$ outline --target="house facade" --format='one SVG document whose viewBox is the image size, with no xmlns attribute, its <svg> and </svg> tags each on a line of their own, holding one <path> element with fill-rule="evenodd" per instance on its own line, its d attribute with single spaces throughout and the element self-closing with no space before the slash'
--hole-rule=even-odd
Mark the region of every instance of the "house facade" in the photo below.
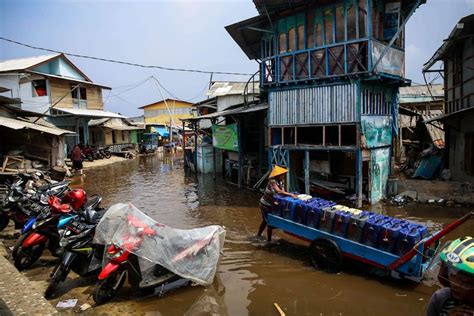
<svg viewBox="0 0 474 316">
<path fill-rule="evenodd" d="M 178 126 L 180 125 L 180 119 L 184 119 L 192 117 L 192 110 L 193 108 L 192 103 L 184 101 L 172 99 L 165 99 L 163 100 L 146 105 L 139 108 L 144 110 L 144 120 L 145 124 L 167 125 Z"/>
<path fill-rule="evenodd" d="M 445 156 L 445 167 L 450 170 L 452 180 L 474 182 L 474 57 L 474 15 L 469 15 L 459 21 L 443 44 L 425 65 L 423 72 L 442 72 L 444 80 L 444 114 L 427 120 L 424 122 L 443 122 L 447 152 Z M 442 67 L 440 71 L 437 63 L 441 63 Z"/>
<path fill-rule="evenodd" d="M 65 151 L 64 153 L 65 138 L 69 135 L 74 133 L 67 130 L 60 129 L 42 119 L 38 113 L 21 109 L 19 100 L 3 96 L 0 96 L 0 136 L 0 161 L 5 162 L 4 158 L 10 151 L 16 152 L 15 156 L 19 156 L 24 157 L 32 161 L 36 161 L 46 167 L 60 166 L 64 165 Z M 0 87 L 0 92 L 12 92 L 3 87 Z M 2 172 L 9 172 L 13 170 L 5 170 L 6 165 L 2 165 Z M 24 168 L 31 168 L 34 166 L 26 166 L 25 164 Z"/>
<path fill-rule="evenodd" d="M 133 148 L 137 147 L 138 141 L 138 135 L 139 131 L 143 131 L 143 128 L 133 124 L 122 118 L 102 118 L 100 119 L 96 119 L 89 121 L 90 137 L 90 145 L 101 147 L 105 146 L 110 147 L 110 151 L 120 151 L 124 148 Z"/>
<path fill-rule="evenodd" d="M 104 111 L 104 106 L 102 98 L 102 90 L 110 90 L 111 88 L 95 83 L 89 78 L 63 54 L 53 54 L 40 56 L 0 61 L 0 85 L 10 89 L 1 95 L 19 99 L 21 103 L 22 109 L 47 115 L 49 121 L 59 127 L 75 132 L 72 136 L 68 136 L 66 140 L 69 148 L 80 142 L 85 143 L 89 141 L 88 121 L 93 118 L 110 117 L 124 117 L 115 113 Z"/>
<path fill-rule="evenodd" d="M 291 190 L 298 190 L 307 192 L 356 194 L 358 207 L 362 205 L 363 192 L 367 195 L 369 202 L 374 203 L 385 197 L 390 168 L 393 139 L 397 131 L 397 120 L 399 101 L 398 88 L 406 84 L 405 73 L 404 32 L 406 22 L 423 1 L 344 0 L 294 1 L 290 2 L 253 0 L 260 15 L 225 27 L 228 32 L 250 59 L 260 61 L 260 90 L 268 97 L 269 163 L 286 166 L 290 170 L 287 179 Z"/>
</svg>

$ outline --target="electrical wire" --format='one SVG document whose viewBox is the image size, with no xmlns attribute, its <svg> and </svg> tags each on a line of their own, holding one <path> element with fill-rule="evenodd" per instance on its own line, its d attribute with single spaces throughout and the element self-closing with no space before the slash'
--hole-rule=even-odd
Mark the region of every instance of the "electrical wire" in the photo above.
<svg viewBox="0 0 474 316">
<path fill-rule="evenodd" d="M 193 73 L 216 74 L 228 75 L 245 76 L 251 76 L 252 74 L 243 73 L 235 72 L 215 71 L 211 71 L 196 69 L 177 68 L 160 66 L 158 65 L 147 65 L 136 63 L 128 62 L 105 58 L 63 52 L 56 50 L 35 46 L 10 39 L 0 36 L 0 40 L 26 47 L 37 50 L 40 50 L 54 53 L 58 53 L 79 58 L 91 59 L 100 61 L 120 64 L 137 67 L 143 68 L 154 69 L 158 69 L 170 71 L 187 72 Z"/>
</svg>

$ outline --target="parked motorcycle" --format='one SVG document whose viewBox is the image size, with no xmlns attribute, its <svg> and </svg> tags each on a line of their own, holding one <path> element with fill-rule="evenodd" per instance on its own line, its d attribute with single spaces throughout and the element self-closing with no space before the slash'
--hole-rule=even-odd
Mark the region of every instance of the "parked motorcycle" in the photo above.
<svg viewBox="0 0 474 316">
<path fill-rule="evenodd" d="M 51 212 L 49 216 L 40 221 L 36 221 L 32 226 L 30 231 L 21 236 L 17 241 L 13 250 L 12 255 L 14 263 L 18 270 L 23 270 L 31 267 L 42 254 L 47 244 L 48 248 L 53 256 L 58 256 L 59 242 L 60 235 L 58 229 L 61 220 L 71 220 L 66 217 L 75 215 L 83 209 L 89 207 L 94 209 L 98 207 L 102 199 L 100 196 L 96 195 L 88 200 L 85 190 L 79 189 L 75 189 L 67 192 L 61 202 L 56 196 L 49 196 L 48 201 L 49 207 Z"/>
<path fill-rule="evenodd" d="M 82 148 L 81 154 L 83 158 L 83 160 L 93 161 L 94 160 L 94 156 L 93 152 L 94 152 L 93 148 L 87 145 Z"/>
<path fill-rule="evenodd" d="M 93 244 L 93 239 L 97 223 L 103 215 L 104 211 L 97 211 L 90 207 L 84 210 L 80 215 L 65 225 L 65 229 L 61 234 L 61 238 L 59 242 L 61 249 L 61 260 L 56 266 L 51 274 L 49 284 L 45 292 L 45 298 L 50 299 L 55 296 L 58 284 L 64 281 L 71 270 L 83 277 L 100 274 L 102 264 L 102 258 L 104 251 L 104 245 Z"/>
<path fill-rule="evenodd" d="M 103 157 L 107 159 L 111 158 L 112 155 L 110 151 L 110 147 L 107 146 L 107 147 L 100 148 L 99 151 Z"/>
<path fill-rule="evenodd" d="M 20 177 L 11 185 L 7 194 L 1 204 L 0 215 L 0 231 L 6 228 L 10 220 L 14 221 L 16 230 L 17 229 L 21 228 L 31 216 L 34 216 L 41 208 L 41 206 L 47 205 L 47 198 L 48 194 L 56 194 L 60 195 L 67 190 L 69 183 L 66 181 L 53 184 L 49 184 L 41 186 L 35 189 L 33 188 L 27 189 L 22 186 L 24 184 L 24 180 Z"/>
<path fill-rule="evenodd" d="M 103 268 L 98 277 L 99 281 L 94 289 L 93 296 L 94 301 L 98 304 L 103 304 L 114 298 L 123 285 L 126 277 L 128 274 L 128 280 L 133 289 L 146 294 L 152 294 L 159 287 L 163 288 L 166 285 L 181 280 L 179 285 L 184 286 L 191 282 L 171 272 L 162 266 L 157 264 L 152 265 L 151 271 L 143 271 L 139 261 L 139 257 L 131 252 L 139 248 L 145 237 L 151 237 L 156 235 L 156 231 L 151 227 L 142 222 L 136 218 L 128 215 L 128 223 L 136 230 L 136 234 L 128 234 L 124 236 L 123 247 L 119 247 L 115 245 L 111 245 L 107 248 L 106 255 L 109 262 Z M 145 272 L 147 275 L 146 279 L 144 276 Z"/>
</svg>

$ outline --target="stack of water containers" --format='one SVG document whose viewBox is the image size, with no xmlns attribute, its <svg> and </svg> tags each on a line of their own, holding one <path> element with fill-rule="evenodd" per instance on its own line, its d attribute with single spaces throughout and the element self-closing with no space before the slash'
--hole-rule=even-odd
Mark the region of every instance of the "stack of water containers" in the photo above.
<svg viewBox="0 0 474 316">
<path fill-rule="evenodd" d="M 425 226 L 404 220 L 393 218 L 383 215 L 338 205 L 334 202 L 314 197 L 307 200 L 302 200 L 280 195 L 275 195 L 272 214 L 307 226 L 325 231 L 332 234 L 388 252 L 401 256 L 408 251 L 429 233 Z"/>
</svg>

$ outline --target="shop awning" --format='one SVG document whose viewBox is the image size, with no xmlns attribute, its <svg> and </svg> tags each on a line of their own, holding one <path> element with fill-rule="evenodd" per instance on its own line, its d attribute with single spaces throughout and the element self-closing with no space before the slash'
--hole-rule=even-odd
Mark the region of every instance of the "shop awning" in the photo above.
<svg viewBox="0 0 474 316">
<path fill-rule="evenodd" d="M 193 118 L 184 119 L 183 121 L 194 121 L 204 119 L 209 119 L 226 116 L 233 115 L 238 115 L 255 112 L 264 110 L 268 109 L 268 104 L 266 103 L 262 103 L 262 104 L 247 106 L 243 106 L 225 110 L 211 113 L 211 114 L 204 115 Z"/>
<path fill-rule="evenodd" d="M 70 115 L 87 117 L 104 118 L 127 118 L 117 113 L 100 110 L 79 109 L 69 108 L 56 108 L 56 107 L 51 110 L 54 111 L 59 115 Z"/>
<path fill-rule="evenodd" d="M 29 122 L 12 118 L 2 117 L 0 115 L 0 126 L 1 126 L 16 130 L 27 129 L 35 130 L 41 132 L 59 136 L 66 134 L 75 134 L 74 132 L 62 129 L 51 127 L 49 127 Z"/>
<path fill-rule="evenodd" d="M 169 137 L 169 130 L 165 127 L 157 127 L 153 126 L 152 129 L 153 130 L 159 134 L 164 137 Z"/>
</svg>

